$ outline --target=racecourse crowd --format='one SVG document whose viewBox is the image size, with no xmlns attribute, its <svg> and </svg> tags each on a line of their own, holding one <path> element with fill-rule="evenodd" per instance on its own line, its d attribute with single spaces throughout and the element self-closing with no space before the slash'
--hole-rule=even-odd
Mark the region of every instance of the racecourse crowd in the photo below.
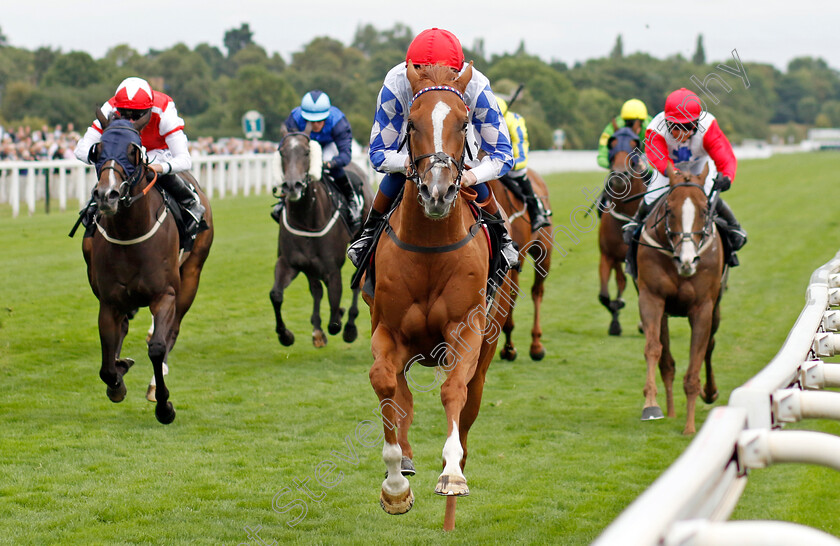
<svg viewBox="0 0 840 546">
<path fill-rule="evenodd" d="M 57 125 L 52 128 L 45 126 L 35 130 L 22 126 L 13 131 L 8 131 L 0 126 L 0 161 L 34 161 L 64 159 L 75 159 L 74 149 L 81 136 L 72 123 L 65 126 Z M 222 138 L 217 140 L 212 137 L 198 137 L 190 142 L 190 151 L 193 156 L 220 155 L 236 155 L 262 153 L 271 153 L 277 149 L 277 143 L 269 141 L 253 140 L 238 138 Z"/>
</svg>

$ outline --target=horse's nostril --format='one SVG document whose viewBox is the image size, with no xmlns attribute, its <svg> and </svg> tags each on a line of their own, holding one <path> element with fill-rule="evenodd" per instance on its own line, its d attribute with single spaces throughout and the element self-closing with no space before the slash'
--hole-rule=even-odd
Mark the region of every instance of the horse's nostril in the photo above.
<svg viewBox="0 0 840 546">
<path fill-rule="evenodd" d="M 112 189 L 108 192 L 107 196 L 107 200 L 115 200 L 119 198 L 119 193 L 116 189 Z"/>
<path fill-rule="evenodd" d="M 422 198 L 427 199 L 429 199 L 431 196 L 429 189 L 427 185 L 421 185 L 419 189 L 419 192 Z"/>
</svg>

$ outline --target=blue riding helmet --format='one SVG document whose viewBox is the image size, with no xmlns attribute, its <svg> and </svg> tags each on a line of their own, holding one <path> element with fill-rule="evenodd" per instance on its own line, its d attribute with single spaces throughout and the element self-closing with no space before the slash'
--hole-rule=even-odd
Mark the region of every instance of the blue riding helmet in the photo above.
<svg viewBox="0 0 840 546">
<path fill-rule="evenodd" d="M 315 122 L 324 120 L 329 116 L 331 105 L 329 96 L 325 93 L 319 90 L 314 90 L 305 94 L 301 102 L 301 114 L 304 119 L 308 121 Z"/>
</svg>

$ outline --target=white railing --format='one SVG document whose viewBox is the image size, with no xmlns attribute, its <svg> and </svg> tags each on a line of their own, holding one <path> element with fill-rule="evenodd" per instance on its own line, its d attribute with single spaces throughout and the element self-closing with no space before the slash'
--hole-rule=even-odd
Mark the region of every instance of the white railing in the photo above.
<svg viewBox="0 0 840 546">
<path fill-rule="evenodd" d="M 60 211 L 66 210 L 69 198 L 75 200 L 79 208 L 86 203 L 96 182 L 94 167 L 75 160 L 53 160 L 49 161 L 0 161 L 0 203 L 10 203 L 13 217 L 17 217 L 23 204 L 31 215 L 36 211 L 36 202 L 45 200 L 53 207 L 56 200 Z M 271 169 L 272 154 L 254 154 L 250 155 L 218 155 L 194 157 L 192 171 L 209 198 L 223 198 L 228 195 L 247 195 L 271 191 L 273 180 Z"/>
<path fill-rule="evenodd" d="M 769 521 L 727 521 L 744 490 L 749 470 L 774 464 L 795 462 L 817 464 L 840 470 L 840 438 L 820 432 L 779 430 L 784 424 L 809 418 L 840 419 L 840 393 L 821 390 L 827 387 L 840 387 L 840 364 L 822 362 L 819 358 L 840 355 L 840 311 L 831 308 L 840 305 L 840 255 L 839 251 L 833 259 L 813 273 L 806 294 L 806 304 L 779 352 L 763 370 L 732 393 L 727 407 L 714 408 L 699 433 L 682 455 L 598 537 L 593 546 L 620 545 L 656 546 L 683 545 L 737 546 L 789 544 L 840 545 L 840 540 L 821 531 L 792 523 Z"/>
</svg>

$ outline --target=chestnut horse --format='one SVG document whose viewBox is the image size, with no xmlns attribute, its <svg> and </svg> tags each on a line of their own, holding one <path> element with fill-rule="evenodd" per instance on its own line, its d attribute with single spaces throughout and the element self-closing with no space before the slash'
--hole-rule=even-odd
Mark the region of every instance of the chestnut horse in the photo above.
<svg viewBox="0 0 840 546">
<path fill-rule="evenodd" d="M 687 316 L 691 327 L 690 360 L 683 382 L 687 401 L 687 414 L 684 434 L 695 434 L 695 406 L 697 395 L 701 394 L 700 369 L 705 359 L 706 383 L 702 389 L 702 399 L 711 404 L 718 396 L 712 369 L 712 354 L 715 343 L 714 336 L 720 321 L 721 280 L 724 272 L 723 244 L 714 222 L 714 195 L 711 205 L 702 187 L 708 173 L 708 164 L 699 176 L 676 171 L 669 165 L 667 172 L 670 182 L 670 189 L 648 216 L 641 234 L 638 253 L 639 308 L 646 340 L 645 349 L 647 376 L 644 390 L 645 400 L 642 420 L 663 418 L 656 400 L 655 368 L 658 364 L 666 391 L 667 415 L 674 418 L 673 386 L 675 365 L 669 346 L 668 316 Z"/>
<path fill-rule="evenodd" d="M 485 293 L 489 270 L 489 244 L 463 195 L 476 192 L 461 188 L 468 123 L 468 110 L 462 95 L 472 76 L 472 64 L 459 77 L 448 67 L 434 66 L 416 69 L 408 62 L 407 76 L 415 97 L 408 116 L 407 143 L 412 168 L 401 201 L 393 213 L 375 254 L 376 285 L 373 297 L 363 296 L 371 308 L 373 365 L 368 376 L 378 397 L 384 426 L 383 458 L 388 472 L 379 496 L 383 509 L 390 514 L 407 513 L 415 499 L 405 475 L 414 475 L 412 448 L 408 441 L 408 431 L 413 419 L 413 397 L 408 383 L 425 392 L 438 384 L 418 386 L 411 369 L 414 363 L 442 367 L 448 374 L 440 386 L 440 397 L 445 410 L 447 438 L 443 448 L 443 467 L 434 492 L 448 497 L 447 509 L 455 497 L 470 493 L 463 471 L 467 456 L 467 435 L 478 414 L 487 370 L 494 354 L 498 337 L 511 303 L 501 295 L 510 292 L 510 277 L 506 275 L 488 311 Z"/>
<path fill-rule="evenodd" d="M 327 337 L 321 327 L 320 305 L 323 295 L 323 282 L 326 286 L 330 309 L 328 332 L 333 336 L 340 331 L 344 309 L 340 307 L 342 292 L 341 268 L 346 259 L 345 251 L 353 235 L 342 220 L 322 176 L 321 147 L 305 133 L 295 132 L 288 133 L 284 130 L 279 149 L 282 179 L 281 192 L 284 196 L 284 204 L 281 215 L 278 239 L 278 256 L 275 267 L 275 281 L 269 295 L 275 312 L 277 334 L 281 344 L 288 347 L 294 343 L 294 335 L 286 326 L 282 316 L 283 293 L 300 271 L 307 277 L 313 301 L 313 310 L 310 321 L 313 327 L 312 339 L 315 348 L 327 345 Z M 364 215 L 369 210 L 372 197 L 369 182 L 361 168 L 351 162 L 344 170 L 352 182 L 362 186 L 364 198 Z M 349 343 L 354 341 L 358 334 L 355 322 L 358 312 L 359 288 L 352 290 L 352 300 L 342 339 Z"/>
<path fill-rule="evenodd" d="M 92 156 L 97 167 L 98 183 L 92 194 L 101 215 L 94 220 L 97 228 L 92 237 L 83 238 L 83 250 L 90 285 L 100 304 L 98 321 L 102 353 L 100 376 L 107 386 L 106 393 L 113 402 L 121 402 L 127 393 L 123 377 L 134 361 L 120 356 L 122 345 L 129 328 L 129 320 L 139 307 L 149 307 L 154 319 L 152 334 L 148 340 L 148 354 L 154 369 L 156 406 L 155 415 L 160 423 L 170 424 L 176 416 L 164 379 L 164 364 L 177 339 L 182 319 L 192 304 L 197 291 L 201 272 L 213 239 L 213 223 L 209 202 L 195 180 L 191 180 L 206 210 L 204 218 L 208 228 L 197 235 L 191 251 L 181 256 L 178 230 L 160 192 L 152 190 L 157 178 L 145 163 L 138 130 L 145 120 L 141 119 L 133 125 L 127 120 L 116 120 L 108 124 Z"/>
<path fill-rule="evenodd" d="M 531 342 L 529 353 L 532 360 L 541 361 L 545 355 L 545 349 L 541 341 L 542 333 L 540 322 L 540 314 L 544 291 L 544 284 L 550 268 L 553 239 L 551 226 L 544 227 L 535 232 L 531 231 L 530 219 L 527 213 L 527 208 L 521 198 L 499 181 L 492 181 L 490 185 L 501 207 L 507 215 L 511 226 L 510 235 L 520 250 L 520 261 L 523 265 L 527 262 L 526 255 L 530 255 L 535 270 L 531 293 L 534 309 L 534 318 L 531 333 Z M 508 316 L 503 327 L 505 342 L 499 356 L 504 360 L 512 361 L 516 359 L 517 353 L 512 341 L 512 334 L 515 325 L 512 311 Z M 528 176 L 532 183 L 535 195 L 542 200 L 545 210 L 550 210 L 548 190 L 544 180 L 533 169 L 528 169 Z M 514 305 L 519 290 L 519 271 L 511 270 L 511 281 L 514 289 L 510 294 Z"/>
<path fill-rule="evenodd" d="M 626 278 L 624 270 L 625 259 L 628 248 L 623 239 L 622 227 L 634 216 L 639 205 L 638 196 L 645 192 L 645 183 L 640 173 L 647 169 L 635 151 L 640 145 L 640 137 L 628 128 L 621 128 L 608 140 L 610 171 L 604 190 L 607 198 L 605 210 L 601 209 L 602 214 L 599 229 L 598 239 L 600 254 L 599 272 L 600 284 L 599 301 L 612 315 L 608 333 L 614 336 L 621 335 L 622 331 L 619 319 L 619 311 L 626 306 L 622 296 L 626 286 Z M 610 300 L 609 281 L 613 271 L 617 287 L 617 294 L 614 300 Z"/>
</svg>

